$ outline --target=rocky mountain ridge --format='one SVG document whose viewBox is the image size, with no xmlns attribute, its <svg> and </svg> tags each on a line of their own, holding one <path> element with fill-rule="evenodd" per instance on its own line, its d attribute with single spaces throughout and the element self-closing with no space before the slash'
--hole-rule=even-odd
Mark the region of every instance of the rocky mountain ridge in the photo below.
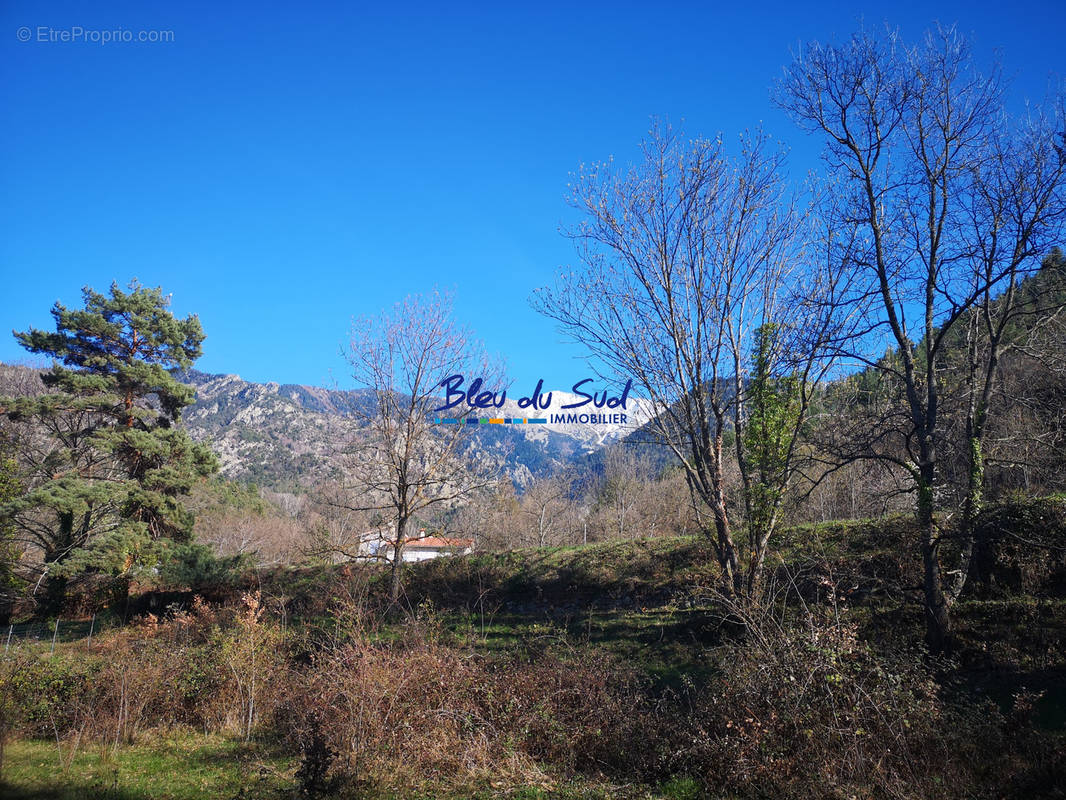
<svg viewBox="0 0 1066 800">
<path fill-rule="evenodd" d="M 190 370 L 183 378 L 197 389 L 197 401 L 182 414 L 192 437 L 210 441 L 221 459 L 223 475 L 276 488 L 293 488 L 337 476 L 342 468 L 341 450 L 351 433 L 353 410 L 372 401 L 369 390 L 343 390 L 292 384 L 246 382 L 237 375 L 215 375 Z M 626 406 L 627 424 L 546 424 L 480 425 L 474 435 L 479 450 L 496 461 L 520 489 L 534 478 L 583 459 L 596 451 L 625 437 L 648 420 L 648 403 L 631 397 Z M 522 417 L 534 416 L 510 398 L 493 416 Z M 545 416 L 583 398 L 564 392 L 554 392 L 552 408 L 541 413 Z M 597 411 L 590 402 L 581 412 Z"/>
<path fill-rule="evenodd" d="M 196 389 L 196 402 L 184 410 L 181 420 L 195 440 L 208 442 L 219 458 L 224 478 L 253 482 L 270 489 L 296 491 L 342 476 L 346 449 L 355 428 L 353 413 L 360 405 L 374 402 L 370 390 L 345 390 L 274 382 L 258 383 L 246 381 L 236 374 L 211 374 L 191 369 L 178 377 Z M 534 479 L 575 463 L 596 463 L 596 453 L 638 429 L 648 418 L 647 402 L 630 397 L 626 410 L 627 424 L 568 423 L 479 425 L 473 436 L 478 456 L 498 465 L 520 491 Z M 0 395 L 36 394 L 43 390 L 33 367 L 0 364 Z M 567 392 L 554 392 L 550 409 L 535 411 L 519 408 L 516 400 L 508 399 L 500 409 L 492 409 L 492 417 L 546 417 L 562 412 L 562 406 L 583 399 Z M 607 412 L 590 404 L 574 411 L 585 413 Z"/>
</svg>

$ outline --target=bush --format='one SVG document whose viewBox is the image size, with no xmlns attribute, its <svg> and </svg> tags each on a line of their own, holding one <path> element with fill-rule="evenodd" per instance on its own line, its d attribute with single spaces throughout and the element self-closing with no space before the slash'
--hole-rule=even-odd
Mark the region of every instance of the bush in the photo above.
<svg viewBox="0 0 1066 800">
<path fill-rule="evenodd" d="M 604 655 L 586 652 L 546 654 L 531 662 L 514 657 L 492 657 L 465 652 L 431 640 L 380 645 L 362 638 L 318 654 L 311 665 L 299 673 L 274 718 L 280 736 L 307 755 L 309 742 L 321 735 L 330 750 L 339 753 L 338 768 L 350 776 L 392 783 L 399 775 L 420 780 L 467 775 L 527 777 L 543 764 L 562 770 L 623 768 L 630 741 L 637 740 L 642 700 L 636 678 Z"/>
<path fill-rule="evenodd" d="M 1036 796 L 1061 780 L 1064 766 L 1052 743 L 1034 733 L 1026 714 L 1033 700 L 1022 696 L 1008 717 L 955 689 L 944 689 L 945 665 L 929 662 L 920 651 L 878 652 L 860 639 L 845 610 L 832 603 L 755 608 L 720 597 L 723 627 L 735 632 L 732 639 L 707 653 L 717 668 L 699 682 L 685 676 L 679 688 L 660 690 L 630 665 L 592 646 L 577 646 L 562 636 L 538 636 L 537 645 L 489 655 L 453 641 L 429 610 L 404 625 L 392 639 L 371 630 L 363 605 L 335 616 L 348 622 L 339 634 L 322 641 L 307 635 L 300 650 L 266 615 L 260 597 L 252 592 L 236 608 L 214 609 L 200 602 L 163 620 L 148 615 L 139 625 L 100 636 L 91 654 L 62 647 L 52 658 L 19 650 L 0 670 L 0 746 L 5 730 L 60 740 L 135 741 L 145 730 L 187 725 L 209 732 L 270 739 L 302 757 L 295 779 L 305 797 L 327 792 L 340 783 L 400 789 L 425 782 L 455 785 L 505 781 L 536 786 L 576 773 L 668 787 L 672 796 L 819 798 L 876 797 L 920 798 Z"/>
<path fill-rule="evenodd" d="M 217 591 L 221 588 L 233 585 L 241 572 L 249 566 L 250 558 L 246 555 L 219 557 L 211 546 L 198 542 L 188 542 L 174 545 L 160 568 L 159 581 L 166 586 L 187 587 L 193 592 Z"/>
<path fill-rule="evenodd" d="M 1039 776 L 1062 767 L 1032 727 L 1006 719 L 990 701 L 981 701 L 959 687 L 946 686 L 944 676 L 951 673 L 951 664 L 931 661 L 921 650 L 880 653 L 858 638 L 857 625 L 848 621 L 846 610 L 831 604 L 812 608 L 752 608 L 723 599 L 724 614 L 745 630 L 743 636 L 715 652 L 719 671 L 708 687 L 691 693 L 691 708 L 687 713 L 675 709 L 668 715 L 681 725 L 672 729 L 663 719 L 656 736 L 672 741 L 668 773 L 704 776 L 706 789 L 739 797 L 823 798 L 882 797 L 1006 797 L 1024 774 Z M 1048 789 L 1057 782 L 1046 777 L 1033 779 Z"/>
<path fill-rule="evenodd" d="M 1051 498 L 1039 499 L 1023 498 L 990 508 L 978 517 L 971 575 L 967 588 L 970 593 L 982 597 L 990 597 L 1015 594 L 1061 597 L 1066 595 L 1066 502 Z"/>
</svg>

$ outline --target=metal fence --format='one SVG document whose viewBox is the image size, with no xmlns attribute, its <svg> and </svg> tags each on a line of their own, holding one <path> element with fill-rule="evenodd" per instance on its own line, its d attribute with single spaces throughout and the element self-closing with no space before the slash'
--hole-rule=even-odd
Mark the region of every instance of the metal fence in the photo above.
<svg viewBox="0 0 1066 800">
<path fill-rule="evenodd" d="M 3 647 L 3 652 L 7 652 L 15 645 L 36 643 L 49 645 L 52 653 L 57 643 L 68 643 L 84 640 L 87 648 L 91 648 L 93 636 L 103 630 L 116 627 L 121 624 L 121 620 L 109 614 L 92 617 L 87 620 L 64 620 L 60 619 L 9 625 L 6 629 L 0 628 L 0 643 Z"/>
</svg>

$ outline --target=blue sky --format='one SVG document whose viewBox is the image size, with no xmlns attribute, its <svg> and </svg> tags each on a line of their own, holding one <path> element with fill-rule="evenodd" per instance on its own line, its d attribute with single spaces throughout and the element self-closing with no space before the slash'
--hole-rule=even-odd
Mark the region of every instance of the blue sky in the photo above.
<svg viewBox="0 0 1066 800">
<path fill-rule="evenodd" d="M 584 161 L 631 158 L 652 114 L 667 117 L 693 134 L 733 136 L 758 123 L 792 148 L 790 167 L 797 179 L 817 164 L 815 145 L 769 104 L 768 89 L 800 41 L 846 37 L 860 23 L 891 23 L 913 38 L 937 18 L 973 34 L 982 60 L 998 52 L 1014 82 L 1014 102 L 1041 98 L 1065 58 L 1066 4 L 1051 2 L 903 4 L 843 3 L 485 3 L 293 4 L 281 10 L 264 3 L 79 3 L 0 0 L 0 271 L 0 361 L 25 359 L 7 330 L 50 326 L 48 310 L 56 300 L 77 306 L 83 284 L 99 288 L 134 277 L 172 293 L 176 313 L 199 313 L 208 337 L 199 368 L 261 380 L 351 386 L 339 353 L 352 319 L 435 285 L 454 290 L 457 316 L 507 361 L 517 391 L 526 392 L 539 376 L 562 389 L 586 375 L 579 347 L 562 343 L 552 324 L 529 308 L 528 296 L 574 258 L 571 246 L 557 230 L 569 217 L 564 200 L 568 173 Z M 37 41 L 77 27 L 84 30 L 173 31 L 172 43 Z M 31 41 L 18 41 L 21 27 L 30 29 Z"/>
</svg>

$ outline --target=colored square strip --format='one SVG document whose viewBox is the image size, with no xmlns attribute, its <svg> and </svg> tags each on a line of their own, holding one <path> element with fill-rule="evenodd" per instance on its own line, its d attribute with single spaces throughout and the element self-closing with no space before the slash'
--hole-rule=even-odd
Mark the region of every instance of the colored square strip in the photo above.
<svg viewBox="0 0 1066 800">
<path fill-rule="evenodd" d="M 463 424 L 463 423 L 472 425 L 483 424 L 548 424 L 548 418 L 465 418 L 435 418 L 435 424 Z"/>
</svg>

